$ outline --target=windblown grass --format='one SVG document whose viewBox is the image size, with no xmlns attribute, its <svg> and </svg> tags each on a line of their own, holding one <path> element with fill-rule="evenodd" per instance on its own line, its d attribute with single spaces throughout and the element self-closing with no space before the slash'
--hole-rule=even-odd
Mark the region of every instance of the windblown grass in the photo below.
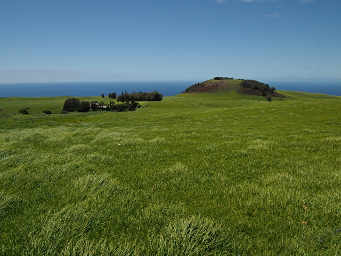
<svg viewBox="0 0 341 256">
<path fill-rule="evenodd" d="M 289 97 L 283 100 L 276 99 L 271 103 L 260 97 L 246 96 L 230 93 L 180 95 L 166 98 L 161 102 L 149 102 L 136 112 L 116 113 L 79 113 L 43 115 L 40 111 L 48 109 L 55 113 L 60 112 L 64 98 L 18 99 L 0 99 L 0 212 L 0 255 L 337 255 L 341 254 L 341 101 L 339 97 L 285 92 Z M 17 110 L 23 107 L 31 107 L 31 115 L 19 115 Z"/>
</svg>

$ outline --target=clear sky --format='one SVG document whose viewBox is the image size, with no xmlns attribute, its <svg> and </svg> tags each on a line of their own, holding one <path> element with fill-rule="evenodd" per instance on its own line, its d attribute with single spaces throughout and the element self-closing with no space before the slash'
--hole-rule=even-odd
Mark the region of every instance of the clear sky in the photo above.
<svg viewBox="0 0 341 256">
<path fill-rule="evenodd" d="M 263 80 L 292 81 L 326 80 L 341 81 L 341 0 L 336 0 L 0 0 L 0 83 L 74 81 L 119 81 L 184 80 L 199 81 L 215 76 L 230 76 Z"/>
</svg>

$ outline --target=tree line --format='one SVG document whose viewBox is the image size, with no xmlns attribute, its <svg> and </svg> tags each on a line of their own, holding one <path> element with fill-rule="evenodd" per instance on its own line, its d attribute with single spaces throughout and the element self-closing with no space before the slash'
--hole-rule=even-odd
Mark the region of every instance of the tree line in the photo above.
<svg viewBox="0 0 341 256">
<path fill-rule="evenodd" d="M 69 98 L 65 100 L 63 108 L 63 112 L 76 112 L 103 111 L 120 112 L 127 111 L 135 111 L 136 109 L 141 107 L 141 106 L 138 102 L 132 101 L 127 101 L 123 103 L 119 104 L 118 104 L 113 101 L 110 101 L 107 105 L 103 102 L 94 101 L 88 102 L 90 101 L 80 101 L 79 99 L 75 98 Z"/>
<path fill-rule="evenodd" d="M 133 92 L 131 93 L 123 92 L 117 97 L 117 101 L 121 102 L 134 101 L 160 101 L 163 99 L 163 95 L 160 93 L 156 91 L 152 91 L 154 92 Z"/>
<path fill-rule="evenodd" d="M 255 90 L 260 92 L 262 96 L 265 96 L 269 102 L 270 101 L 272 100 L 273 93 L 274 94 L 276 89 L 275 87 L 271 87 L 267 84 L 254 80 L 243 80 L 241 84 L 242 89 L 243 88 Z"/>
<path fill-rule="evenodd" d="M 129 111 L 134 111 L 142 106 L 136 101 L 160 101 L 163 99 L 163 95 L 157 91 L 149 92 L 136 92 L 130 93 L 126 92 L 122 92 L 119 96 L 114 92 L 108 94 L 108 99 L 109 97 L 110 101 L 107 105 L 103 101 L 97 102 L 99 101 L 81 101 L 76 98 L 69 98 L 65 100 L 63 108 L 63 112 L 73 112 L 78 111 L 78 112 L 101 111 L 112 111 L 116 112 Z M 105 98 L 105 94 L 101 94 L 101 98 Z M 117 103 L 114 101 L 115 99 L 119 102 L 123 103 Z"/>
<path fill-rule="evenodd" d="M 120 102 L 135 101 L 160 101 L 163 99 L 163 95 L 160 93 L 156 91 L 150 92 L 135 92 L 129 93 L 125 91 L 126 92 L 121 92 L 121 94 L 117 96 L 118 95 L 114 92 L 108 94 L 108 98 L 113 99 L 118 99 L 116 100 Z M 105 96 L 105 94 L 101 94 L 102 98 L 106 97 Z"/>
</svg>

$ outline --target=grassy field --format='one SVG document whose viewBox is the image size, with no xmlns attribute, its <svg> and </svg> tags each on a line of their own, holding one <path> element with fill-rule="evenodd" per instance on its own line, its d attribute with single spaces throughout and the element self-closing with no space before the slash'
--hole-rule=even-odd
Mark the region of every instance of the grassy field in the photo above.
<svg viewBox="0 0 341 256">
<path fill-rule="evenodd" d="M 263 97 L 239 95 L 231 92 L 227 93 L 180 95 L 166 98 L 161 102 L 149 102 L 136 112 L 108 113 L 77 113 L 44 115 L 41 111 L 47 109 L 60 114 L 64 98 L 0 99 L 0 255 L 197 255 L 341 255 L 341 97 L 285 92 L 290 97 L 267 102 Z M 16 112 L 23 107 L 30 107 L 31 115 L 21 115 Z"/>
</svg>

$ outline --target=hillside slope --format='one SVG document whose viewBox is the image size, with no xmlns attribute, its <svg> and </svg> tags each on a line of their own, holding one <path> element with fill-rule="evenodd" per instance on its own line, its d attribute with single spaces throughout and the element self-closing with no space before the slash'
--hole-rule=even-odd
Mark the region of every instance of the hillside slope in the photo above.
<svg viewBox="0 0 341 256">
<path fill-rule="evenodd" d="M 166 98 L 161 102 L 147 102 L 145 107 L 134 112 L 98 112 L 43 115 L 40 111 L 47 109 L 60 112 L 64 98 L 36 99 L 0 99 L 0 212 L 0 255 L 170 255 L 339 255 L 341 242 L 341 171 L 341 98 L 322 95 L 282 92 L 287 98 L 268 102 L 262 97 L 233 93 L 188 93 Z M 20 107 L 31 107 L 33 115 L 12 114 Z"/>
<path fill-rule="evenodd" d="M 237 79 L 221 77 L 218 77 L 199 83 L 194 84 L 186 89 L 184 93 L 196 93 L 211 92 L 234 91 L 243 94 L 272 97 L 284 97 L 284 95 L 278 93 L 274 87 L 271 87 L 267 84 L 258 81 L 252 80 Z"/>
</svg>

